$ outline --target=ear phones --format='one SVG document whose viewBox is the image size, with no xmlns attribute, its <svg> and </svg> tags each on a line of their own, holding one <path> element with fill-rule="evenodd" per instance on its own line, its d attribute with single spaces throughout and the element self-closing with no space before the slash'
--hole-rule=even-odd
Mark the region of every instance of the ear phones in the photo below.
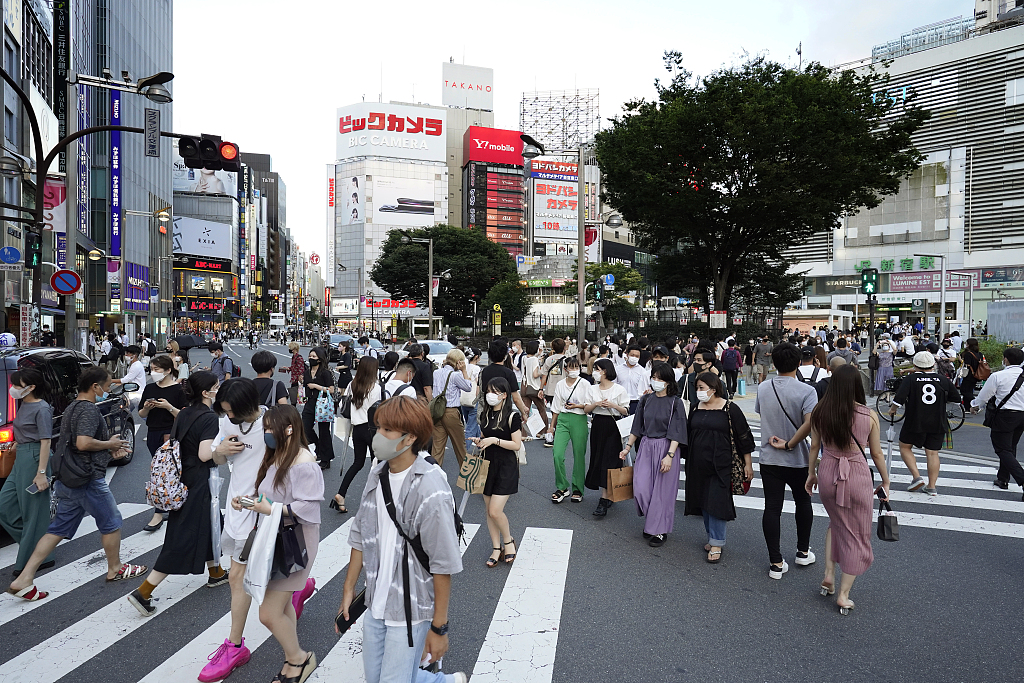
<svg viewBox="0 0 1024 683">
<path fill-rule="evenodd" d="M 290 426 L 288 426 L 286 430 L 286 436 L 291 436 L 293 433 L 293 428 Z"/>
</svg>

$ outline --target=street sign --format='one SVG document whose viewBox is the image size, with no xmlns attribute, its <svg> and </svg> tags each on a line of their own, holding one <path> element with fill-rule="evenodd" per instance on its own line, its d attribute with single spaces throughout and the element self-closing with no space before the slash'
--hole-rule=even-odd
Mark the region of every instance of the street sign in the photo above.
<svg viewBox="0 0 1024 683">
<path fill-rule="evenodd" d="M 310 256 L 310 263 L 313 265 L 317 265 L 320 261 L 320 257 L 317 253 L 313 252 Z"/>
<path fill-rule="evenodd" d="M 158 302 L 159 298 L 159 287 L 154 286 L 150 288 L 150 299 L 151 303 Z"/>
<path fill-rule="evenodd" d="M 10 264 L 0 264 L 0 271 L 20 271 L 24 269 L 24 265 L 20 263 Z"/>
<path fill-rule="evenodd" d="M 160 111 L 156 109 L 146 108 L 144 116 L 145 124 L 144 135 L 145 157 L 160 157 Z"/>
<path fill-rule="evenodd" d="M 4 246 L 0 251 L 0 261 L 6 264 L 16 264 L 21 258 L 21 252 L 16 248 L 12 246 Z"/>
<path fill-rule="evenodd" d="M 495 313 L 494 314 L 494 321 L 493 321 L 495 325 L 500 325 L 502 321 L 501 320 L 501 313 L 497 312 Z"/>
<path fill-rule="evenodd" d="M 52 276 L 50 280 L 50 285 L 58 294 L 67 296 L 75 294 L 82 287 L 82 280 L 78 273 L 72 270 L 65 269 L 56 271 Z"/>
<path fill-rule="evenodd" d="M 609 284 L 605 284 L 604 289 L 606 291 L 614 291 L 615 289 L 614 285 Z"/>
<path fill-rule="evenodd" d="M 924 313 L 927 308 L 927 300 L 925 299 L 915 298 L 917 299 L 912 299 L 911 312 Z"/>
<path fill-rule="evenodd" d="M 713 329 L 723 329 L 727 326 L 726 322 L 727 318 L 727 311 L 711 311 L 710 320 L 710 327 Z"/>
<path fill-rule="evenodd" d="M 501 310 L 500 304 L 494 304 L 493 306 L 493 310 L 500 313 L 502 309 Z"/>
<path fill-rule="evenodd" d="M 615 279 L 614 274 L 609 273 L 604 276 L 604 280 L 605 284 L 609 286 L 614 285 Z"/>
</svg>

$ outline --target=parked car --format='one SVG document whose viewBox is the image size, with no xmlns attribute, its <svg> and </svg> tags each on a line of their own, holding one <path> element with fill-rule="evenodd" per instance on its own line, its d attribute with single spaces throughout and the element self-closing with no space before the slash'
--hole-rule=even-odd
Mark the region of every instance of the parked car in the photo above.
<svg viewBox="0 0 1024 683">
<path fill-rule="evenodd" d="M 433 362 L 439 368 L 444 364 L 447 354 L 455 347 L 446 340 L 423 340 L 418 343 L 428 345 L 429 349 L 429 353 L 426 360 Z"/>
<path fill-rule="evenodd" d="M 383 356 L 386 351 L 386 349 L 382 342 L 373 338 L 369 338 L 369 345 L 378 352 L 379 356 Z M 357 357 L 361 357 L 364 353 L 363 349 L 359 344 L 354 344 L 353 350 Z"/>
<path fill-rule="evenodd" d="M 33 368 L 42 372 L 50 388 L 49 400 L 54 412 L 52 449 L 56 449 L 63 413 L 76 398 L 78 393 L 77 385 L 83 369 L 97 365 L 85 355 L 67 348 L 49 347 L 16 348 L 0 348 L 0 386 L 9 391 L 11 384 L 10 375 L 20 369 Z M 130 383 L 123 385 L 112 384 L 108 399 L 97 402 L 110 434 L 120 436 L 129 446 L 129 456 L 111 461 L 112 465 L 120 466 L 128 464 L 133 459 L 135 444 L 135 426 L 127 392 L 137 391 L 142 388 Z M 0 451 L 10 449 L 14 442 L 13 424 L 17 403 L 14 399 L 0 400 Z"/>
</svg>

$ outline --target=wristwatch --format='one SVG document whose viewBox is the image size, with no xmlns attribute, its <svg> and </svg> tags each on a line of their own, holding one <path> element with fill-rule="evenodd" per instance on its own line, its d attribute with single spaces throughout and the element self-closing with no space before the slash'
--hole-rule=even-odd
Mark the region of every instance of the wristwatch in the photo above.
<svg viewBox="0 0 1024 683">
<path fill-rule="evenodd" d="M 443 636 L 447 635 L 449 631 L 449 625 L 447 621 L 446 623 L 439 627 L 438 627 L 431 623 L 430 628 L 434 633 L 438 635 Z"/>
<path fill-rule="evenodd" d="M 39 473 L 37 474 L 46 474 L 46 470 L 41 470 L 37 472 Z"/>
</svg>

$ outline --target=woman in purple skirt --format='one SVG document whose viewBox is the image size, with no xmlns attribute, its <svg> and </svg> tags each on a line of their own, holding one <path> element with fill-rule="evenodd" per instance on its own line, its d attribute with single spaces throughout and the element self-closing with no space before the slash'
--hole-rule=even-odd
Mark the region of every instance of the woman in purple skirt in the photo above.
<svg viewBox="0 0 1024 683">
<path fill-rule="evenodd" d="M 865 406 L 866 400 L 861 376 L 856 366 L 846 365 L 834 371 L 825 395 L 811 414 L 811 443 L 809 473 L 805 487 L 810 495 L 816 486 L 829 517 L 829 525 L 825 542 L 825 574 L 821 584 L 822 595 L 835 594 L 835 570 L 838 563 L 842 576 L 836 601 L 842 615 L 848 614 L 855 604 L 848 598 L 855 578 L 865 572 L 873 562 L 872 545 L 873 495 L 878 493 L 883 500 L 888 500 L 890 481 L 880 443 L 878 415 Z M 864 449 L 870 449 L 872 459 L 881 477 L 881 485 L 875 489 Z M 819 448 L 821 452 L 821 464 L 814 472 Z"/>
<path fill-rule="evenodd" d="M 676 394 L 677 388 L 673 370 L 667 363 L 659 363 L 651 370 L 651 388 L 654 393 L 644 395 L 638 404 L 627 446 L 620 454 L 620 459 L 625 459 L 633 445 L 639 440 L 633 478 L 634 495 L 639 514 L 646 517 L 643 535 L 652 547 L 661 547 L 673 528 L 681 462 L 687 442 L 685 406 Z"/>
</svg>

